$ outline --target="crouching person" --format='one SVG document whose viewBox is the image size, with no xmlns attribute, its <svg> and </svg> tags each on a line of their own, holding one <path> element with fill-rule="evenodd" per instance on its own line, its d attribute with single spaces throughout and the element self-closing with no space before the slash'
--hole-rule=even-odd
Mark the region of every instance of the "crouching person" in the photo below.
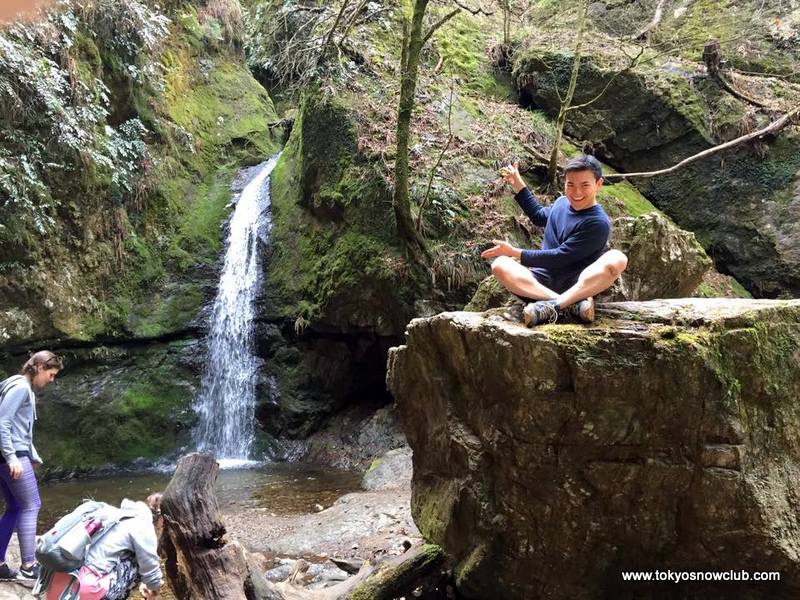
<svg viewBox="0 0 800 600">
<path fill-rule="evenodd" d="M 60 551 L 67 556 L 83 554 L 81 566 L 68 572 L 61 570 L 43 575 L 42 590 L 47 590 L 46 600 L 126 600 L 138 584 L 141 595 L 147 600 L 158 598 L 162 585 L 162 576 L 157 548 L 158 533 L 164 525 L 160 510 L 161 494 L 152 494 L 147 503 L 124 500 L 119 509 L 100 503 L 93 503 L 101 506 L 89 513 L 85 513 L 72 525 L 81 534 L 86 531 L 90 541 L 81 549 L 79 543 L 72 546 L 65 533 Z M 93 532 L 95 522 L 102 523 L 102 529 Z M 40 561 L 44 567 L 47 561 L 40 557 Z M 52 532 L 60 529 L 57 523 Z"/>
</svg>

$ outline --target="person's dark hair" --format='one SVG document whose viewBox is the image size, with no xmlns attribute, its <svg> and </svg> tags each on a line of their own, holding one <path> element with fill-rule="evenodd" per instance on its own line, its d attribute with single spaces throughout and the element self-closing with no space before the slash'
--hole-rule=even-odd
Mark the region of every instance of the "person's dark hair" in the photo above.
<svg viewBox="0 0 800 600">
<path fill-rule="evenodd" d="M 42 370 L 56 369 L 60 370 L 63 369 L 63 364 L 62 359 L 50 351 L 45 350 L 34 353 L 21 368 L 20 374 L 35 376 L 41 365 Z"/>
<path fill-rule="evenodd" d="M 602 176 L 602 168 L 600 162 L 595 157 L 588 155 L 581 155 L 573 158 L 568 162 L 565 168 L 565 174 L 570 172 L 587 171 L 587 170 L 593 172 L 596 180 L 600 179 Z"/>
</svg>

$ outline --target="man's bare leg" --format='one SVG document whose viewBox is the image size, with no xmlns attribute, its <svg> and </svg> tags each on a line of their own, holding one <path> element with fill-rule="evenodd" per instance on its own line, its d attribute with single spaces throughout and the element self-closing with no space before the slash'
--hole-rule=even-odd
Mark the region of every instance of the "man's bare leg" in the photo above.
<svg viewBox="0 0 800 600">
<path fill-rule="evenodd" d="M 627 257 L 620 250 L 610 250 L 605 253 L 596 261 L 582 271 L 576 284 L 556 297 L 560 309 L 562 309 L 582 300 L 590 298 L 608 289 L 627 267 Z"/>
<path fill-rule="evenodd" d="M 500 256 L 495 259 L 491 266 L 493 275 L 510 293 L 534 300 L 546 300 L 558 297 L 557 293 L 538 282 L 529 269 L 508 256 Z"/>
</svg>

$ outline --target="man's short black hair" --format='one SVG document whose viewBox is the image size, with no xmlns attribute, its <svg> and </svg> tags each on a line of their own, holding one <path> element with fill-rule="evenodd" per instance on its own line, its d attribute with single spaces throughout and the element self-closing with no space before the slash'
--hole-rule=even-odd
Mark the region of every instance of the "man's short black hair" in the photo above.
<svg viewBox="0 0 800 600">
<path fill-rule="evenodd" d="M 596 181 L 602 177 L 602 168 L 600 162 L 595 157 L 588 155 L 580 155 L 571 159 L 567 164 L 565 168 L 565 174 L 570 172 L 585 171 L 593 171 Z"/>
</svg>

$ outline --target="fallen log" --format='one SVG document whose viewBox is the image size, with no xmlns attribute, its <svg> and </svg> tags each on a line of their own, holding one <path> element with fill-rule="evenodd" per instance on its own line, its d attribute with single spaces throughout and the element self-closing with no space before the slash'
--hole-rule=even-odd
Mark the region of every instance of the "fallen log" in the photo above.
<svg viewBox="0 0 800 600">
<path fill-rule="evenodd" d="M 390 600 L 401 597 L 410 597 L 412 591 L 421 580 L 433 573 L 435 569 L 443 564 L 443 553 L 438 546 L 426 544 L 413 547 L 401 555 L 389 557 L 376 564 L 365 562 L 356 575 L 331 587 L 314 591 L 299 586 L 291 581 L 295 575 L 275 586 L 285 600 Z M 441 574 L 442 582 L 445 575 Z"/>
</svg>

